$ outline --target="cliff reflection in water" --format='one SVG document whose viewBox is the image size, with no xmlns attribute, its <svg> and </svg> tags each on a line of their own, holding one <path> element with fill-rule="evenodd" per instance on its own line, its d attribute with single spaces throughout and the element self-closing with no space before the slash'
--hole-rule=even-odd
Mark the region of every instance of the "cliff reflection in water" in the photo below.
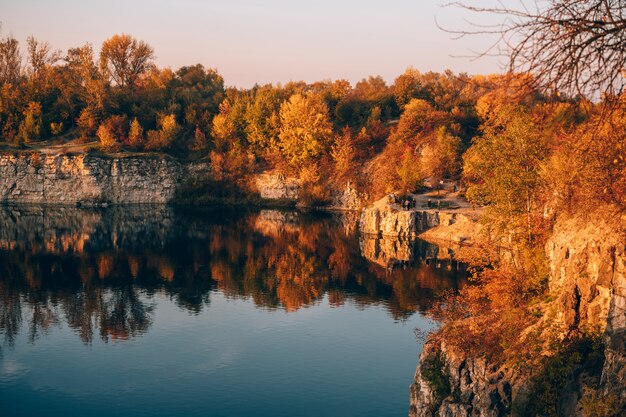
<svg viewBox="0 0 626 417">
<path fill-rule="evenodd" d="M 29 206 L 25 207 L 0 207 L 0 330 L 9 344 L 20 331 L 27 331 L 31 342 L 57 324 L 66 323 L 88 344 L 97 336 L 104 340 L 133 338 L 147 332 L 154 318 L 154 295 L 161 294 L 192 314 L 198 314 L 210 301 L 212 291 L 219 291 L 230 297 L 251 298 L 257 307 L 293 311 L 319 301 L 327 294 L 330 305 L 340 306 L 347 300 L 360 305 L 383 304 L 394 319 L 403 319 L 415 312 L 429 310 L 438 291 L 457 288 L 462 277 L 449 253 L 440 255 L 438 248 L 424 242 L 390 241 L 358 236 L 355 214 L 326 215 L 266 210 L 252 213 L 233 210 L 192 211 L 161 206 L 121 207 L 99 210 Z"/>
</svg>

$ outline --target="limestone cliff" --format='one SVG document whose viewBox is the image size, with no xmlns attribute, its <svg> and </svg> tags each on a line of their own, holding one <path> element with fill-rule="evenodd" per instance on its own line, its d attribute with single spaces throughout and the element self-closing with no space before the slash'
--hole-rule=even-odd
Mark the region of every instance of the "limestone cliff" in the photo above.
<svg viewBox="0 0 626 417">
<path fill-rule="evenodd" d="M 406 238 L 415 237 L 424 231 L 439 224 L 439 213 L 435 211 L 401 210 L 397 210 L 388 206 L 382 207 L 376 205 L 365 208 L 362 212 L 360 220 L 360 229 L 362 233 L 368 234 Z"/>
<path fill-rule="evenodd" d="M 463 211 L 440 211 L 432 209 L 426 210 L 400 210 L 388 205 L 375 204 L 362 210 L 359 225 L 362 233 L 380 236 L 387 236 L 399 238 L 413 238 L 419 236 L 427 240 L 440 241 L 467 242 L 472 240 L 472 236 L 479 233 L 479 225 L 474 218 L 474 214 Z"/>
<path fill-rule="evenodd" d="M 298 198 L 300 190 L 299 181 L 295 178 L 289 177 L 279 173 L 264 173 L 258 175 L 253 179 L 254 187 L 263 199 L 274 200 L 291 200 L 295 202 Z"/>
<path fill-rule="evenodd" d="M 252 180 L 252 188 L 256 190 L 263 199 L 273 201 L 291 202 L 300 206 L 304 206 L 300 200 L 302 192 L 302 185 L 298 179 L 278 172 L 267 172 L 256 175 Z M 324 209 L 337 210 L 358 210 L 363 207 L 368 197 L 361 193 L 348 181 L 345 186 L 329 190 L 329 204 L 323 207 Z"/>
<path fill-rule="evenodd" d="M 173 198 L 177 188 L 182 181 L 194 176 L 208 175 L 209 163 L 184 163 L 162 155 L 113 157 L 86 154 L 70 155 L 51 155 L 36 153 L 0 154 L 0 203 L 76 204 L 89 205 L 139 203 L 169 203 Z"/>
<path fill-rule="evenodd" d="M 558 221 L 545 248 L 551 271 L 549 281 L 551 300 L 544 309 L 544 316 L 539 320 L 564 335 L 576 329 L 591 329 L 602 332 L 604 345 L 602 368 L 594 371 L 600 373 L 599 396 L 612 399 L 618 408 L 617 413 L 626 413 L 626 230 L 626 215 L 620 213 L 610 216 L 603 216 L 564 218 Z M 451 417 L 524 415 L 515 413 L 515 402 L 523 399 L 527 381 L 509 369 L 491 365 L 483 358 L 470 356 L 453 348 L 440 339 L 431 339 L 424 347 L 410 392 L 411 402 L 409 416 L 414 417 L 446 416 Z M 569 382 L 561 395 L 565 402 L 558 405 L 559 415 L 582 416 L 582 404 L 585 400 L 581 388 L 581 375 Z M 443 376 L 445 389 L 437 393 L 437 388 L 428 377 L 434 358 L 440 358 L 438 374 Z"/>
</svg>

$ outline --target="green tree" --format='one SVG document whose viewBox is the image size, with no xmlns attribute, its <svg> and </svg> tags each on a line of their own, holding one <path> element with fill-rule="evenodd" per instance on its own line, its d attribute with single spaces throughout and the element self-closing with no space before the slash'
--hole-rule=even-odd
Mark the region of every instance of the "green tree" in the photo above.
<svg viewBox="0 0 626 417">
<path fill-rule="evenodd" d="M 188 133 L 192 133 L 198 125 L 202 130 L 209 131 L 213 117 L 219 112 L 219 105 L 224 97 L 224 79 L 213 69 L 205 69 L 203 65 L 197 64 L 192 66 L 185 66 L 177 70 L 167 85 L 169 110 L 177 115 L 178 120 L 183 121 Z"/>
</svg>

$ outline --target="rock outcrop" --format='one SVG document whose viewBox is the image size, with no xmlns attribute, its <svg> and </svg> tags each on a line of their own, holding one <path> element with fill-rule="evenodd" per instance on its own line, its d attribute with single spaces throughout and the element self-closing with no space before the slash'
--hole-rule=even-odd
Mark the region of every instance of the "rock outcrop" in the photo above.
<svg viewBox="0 0 626 417">
<path fill-rule="evenodd" d="M 287 176 L 278 172 L 266 172 L 255 176 L 252 181 L 254 189 L 258 192 L 262 199 L 271 201 L 290 202 L 305 207 L 309 207 L 300 201 L 301 194 L 301 186 L 300 181 L 296 178 Z M 361 193 L 348 181 L 343 188 L 330 190 L 330 203 L 321 208 L 332 210 L 360 210 L 364 205 L 368 197 Z"/>
<path fill-rule="evenodd" d="M 331 193 L 331 203 L 328 209 L 345 210 L 359 210 L 363 208 L 367 200 L 367 196 L 360 192 L 349 182 L 347 182 L 344 188 Z"/>
<path fill-rule="evenodd" d="M 177 187 L 186 179 L 208 175 L 209 166 L 206 162 L 184 163 L 163 155 L 125 156 L 119 157 L 84 154 L 72 155 L 51 155 L 36 153 L 28 154 L 0 154 L 0 202 L 9 203 L 21 203 L 87 205 L 142 203 L 167 203 L 173 200 Z"/>
<path fill-rule="evenodd" d="M 253 181 L 256 189 L 263 199 L 272 200 L 289 200 L 294 202 L 297 201 L 300 191 L 300 186 L 298 181 L 296 178 L 288 177 L 280 173 L 264 173 L 256 176 Z"/>
<path fill-rule="evenodd" d="M 425 231 L 440 225 L 449 226 L 460 220 L 471 222 L 463 214 L 451 212 L 431 210 L 398 210 L 388 205 L 381 206 L 378 204 L 363 209 L 359 223 L 361 232 L 365 234 L 369 234 L 381 236 L 390 236 L 400 238 L 414 238 L 421 234 Z"/>
<path fill-rule="evenodd" d="M 612 398 L 621 409 L 616 413 L 626 413 L 626 333 L 626 233 L 624 229 L 626 215 L 621 213 L 608 217 L 605 213 L 591 218 L 578 217 L 559 220 L 545 248 L 550 268 L 549 285 L 553 300 L 544 308 L 545 316 L 542 320 L 564 335 L 576 330 L 591 329 L 602 332 L 604 345 L 604 362 L 600 370 L 599 393 L 603 398 Z M 431 339 L 424 347 L 410 392 L 411 401 L 409 415 L 413 417 L 429 417 L 433 416 L 460 417 L 478 416 L 497 417 L 512 415 L 516 398 L 524 391 L 527 381 L 511 370 L 492 365 L 480 357 L 472 357 L 455 349 L 439 339 Z M 568 398 L 569 404 L 562 405 L 565 415 L 581 415 L 581 401 L 583 397 L 579 380 L 575 380 L 566 386 L 562 398 Z M 446 375 L 445 381 L 447 396 L 443 399 L 426 376 L 429 361 L 437 357 L 442 357 L 440 375 Z"/>
</svg>

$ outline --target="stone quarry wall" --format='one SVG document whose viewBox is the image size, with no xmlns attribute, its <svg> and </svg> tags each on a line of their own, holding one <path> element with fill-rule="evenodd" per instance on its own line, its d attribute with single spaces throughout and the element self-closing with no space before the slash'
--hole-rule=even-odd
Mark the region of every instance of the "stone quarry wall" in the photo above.
<svg viewBox="0 0 626 417">
<path fill-rule="evenodd" d="M 550 292 L 556 296 L 547 310 L 545 320 L 553 324 L 565 334 L 571 330 L 587 328 L 597 329 L 603 332 L 604 350 L 604 363 L 601 371 L 600 392 L 617 399 L 623 408 L 626 403 L 626 230 L 626 214 L 619 214 L 603 217 L 559 219 L 545 248 L 551 272 L 549 279 Z M 410 417 L 440 416 L 453 417 L 484 416 L 489 417 L 499 417 L 511 415 L 516 393 L 523 391 L 524 380 L 509 370 L 492 366 L 481 357 L 472 357 L 449 346 L 440 340 L 430 340 L 424 347 L 410 392 Z M 456 394 L 445 399 L 437 406 L 432 388 L 423 377 L 421 366 L 427 358 L 438 353 L 444 357 L 451 390 Z M 569 415 L 579 415 L 577 403 L 583 397 L 574 384 L 566 394 L 573 399 Z"/>
<path fill-rule="evenodd" d="M 290 201 L 294 204 L 299 204 L 299 200 L 301 193 L 301 185 L 299 179 L 276 172 L 258 174 L 252 180 L 253 186 L 264 200 L 271 200 Z M 349 182 L 343 188 L 336 190 L 332 190 L 330 194 L 330 204 L 322 208 L 333 210 L 360 210 L 365 204 L 367 197 L 361 193 Z"/>
<path fill-rule="evenodd" d="M 264 173 L 256 176 L 253 180 L 255 187 L 263 199 L 274 200 L 286 200 L 297 201 L 300 191 L 300 186 L 298 180 L 279 173 Z"/>
<path fill-rule="evenodd" d="M 195 176 L 208 175 L 209 167 L 207 162 L 184 163 L 163 155 L 113 157 L 86 154 L 70 155 L 49 155 L 37 153 L 28 154 L 0 154 L 0 203 L 20 203 L 88 205 L 140 203 L 167 203 L 173 200 L 177 188 L 181 182 Z"/>
<path fill-rule="evenodd" d="M 411 238 L 416 237 L 425 231 L 440 225 L 449 226 L 462 218 L 462 214 L 444 212 L 432 210 L 397 210 L 386 205 L 381 207 L 377 204 L 363 209 L 359 224 L 362 233 L 383 236 L 388 236 L 402 238 Z"/>
</svg>

